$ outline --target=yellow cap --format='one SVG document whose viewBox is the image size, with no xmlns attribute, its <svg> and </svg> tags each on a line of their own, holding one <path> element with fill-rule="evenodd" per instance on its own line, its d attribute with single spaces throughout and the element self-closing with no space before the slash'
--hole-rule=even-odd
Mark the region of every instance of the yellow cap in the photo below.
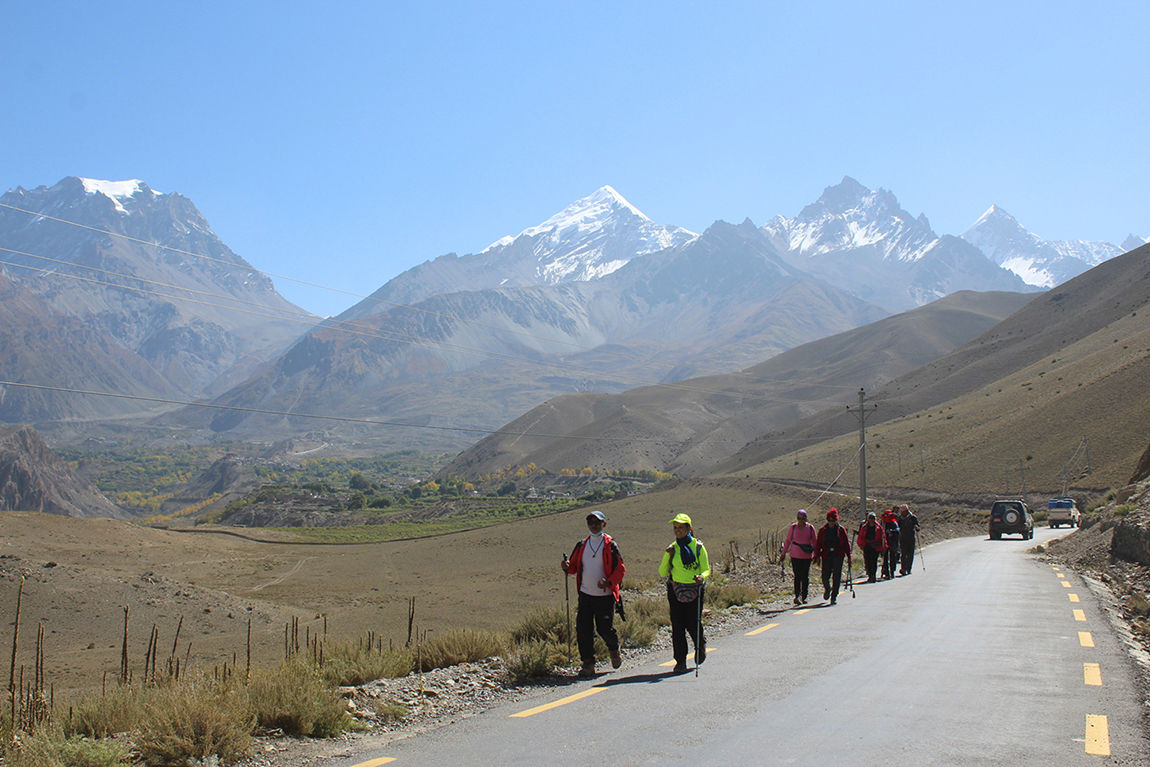
<svg viewBox="0 0 1150 767">
<path fill-rule="evenodd" d="M 671 524 L 675 524 L 677 523 L 682 524 L 691 525 L 692 523 L 690 516 L 684 513 L 680 513 L 671 520 Z"/>
</svg>

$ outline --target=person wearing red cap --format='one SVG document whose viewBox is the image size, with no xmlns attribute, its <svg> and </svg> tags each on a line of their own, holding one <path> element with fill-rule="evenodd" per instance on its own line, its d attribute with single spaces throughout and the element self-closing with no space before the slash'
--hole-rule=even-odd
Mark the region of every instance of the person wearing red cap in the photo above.
<svg viewBox="0 0 1150 767">
<path fill-rule="evenodd" d="M 808 515 L 806 509 L 799 509 L 796 515 L 796 521 L 789 526 L 787 536 L 780 554 L 780 567 L 783 571 L 786 556 L 790 557 L 792 566 L 794 583 L 794 605 L 807 603 L 809 586 L 809 573 L 814 551 L 817 535 L 816 529 L 807 522 Z"/>
<path fill-rule="evenodd" d="M 822 561 L 822 580 L 824 587 L 824 600 L 829 599 L 832 605 L 836 604 L 841 582 L 843 561 L 851 562 L 851 543 L 845 529 L 838 524 L 838 510 L 832 507 L 826 514 L 827 522 L 819 531 L 817 537 L 814 558 Z"/>
<path fill-rule="evenodd" d="M 874 584 L 877 580 L 877 572 L 880 555 L 886 550 L 886 535 L 884 530 L 877 520 L 874 512 L 868 512 L 865 522 L 858 532 L 857 543 L 863 553 L 868 582 Z"/>
<path fill-rule="evenodd" d="M 899 527 L 896 510 L 892 508 L 883 512 L 882 523 L 886 537 L 887 546 L 883 553 L 882 560 L 882 579 L 893 579 L 899 563 Z"/>
<path fill-rule="evenodd" d="M 570 558 L 564 557 L 561 566 L 565 573 L 576 575 L 578 598 L 576 633 L 582 664 L 579 677 L 595 677 L 594 637 L 597 630 L 607 647 L 613 668 L 618 669 L 622 662 L 619 637 L 613 625 L 613 617 L 620 604 L 620 585 L 625 573 L 625 565 L 615 541 L 603 531 L 607 521 L 602 511 L 594 510 L 585 517 L 590 535 L 576 544 Z"/>
</svg>

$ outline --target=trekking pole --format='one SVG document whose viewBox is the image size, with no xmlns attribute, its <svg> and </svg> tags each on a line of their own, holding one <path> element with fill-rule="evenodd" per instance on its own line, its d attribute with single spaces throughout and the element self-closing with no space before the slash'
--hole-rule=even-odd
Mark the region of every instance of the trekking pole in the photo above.
<svg viewBox="0 0 1150 767">
<path fill-rule="evenodd" d="M 855 591 L 853 587 L 853 563 L 848 559 L 848 586 L 852 596 L 852 599 L 856 598 Z"/>
<path fill-rule="evenodd" d="M 567 625 L 568 663 L 572 661 L 572 636 L 570 606 L 569 575 L 566 565 L 564 568 L 565 574 L 566 610 Z M 565 553 L 562 558 L 565 564 L 568 561 Z"/>
<path fill-rule="evenodd" d="M 705 660 L 705 643 L 702 620 L 703 614 L 704 590 L 705 584 L 700 584 L 698 599 L 698 619 L 695 652 L 695 676 L 698 677 L 700 664 Z"/>
<path fill-rule="evenodd" d="M 923 553 L 923 551 L 920 546 L 918 531 L 919 530 L 915 529 L 915 546 L 918 553 L 919 560 L 922 565 L 923 572 L 925 572 L 925 559 Z"/>
</svg>

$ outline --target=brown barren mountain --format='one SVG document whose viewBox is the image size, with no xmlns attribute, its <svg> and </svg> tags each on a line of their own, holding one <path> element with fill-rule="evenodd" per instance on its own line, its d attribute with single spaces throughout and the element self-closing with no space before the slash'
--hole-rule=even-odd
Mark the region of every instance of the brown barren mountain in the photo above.
<svg viewBox="0 0 1150 767">
<path fill-rule="evenodd" d="M 1019 491 L 1023 485 L 1057 493 L 1064 482 L 1092 489 L 1124 485 L 1145 447 L 1150 428 L 1150 306 L 1150 246 L 1144 246 L 1105 263 L 1039 297 L 1000 324 L 951 353 L 866 394 L 877 407 L 868 417 L 868 464 L 873 469 L 868 482 L 883 485 L 912 485 L 937 489 Z M 831 480 L 850 463 L 858 449 L 857 418 L 844 408 L 824 411 L 759 439 L 719 466 L 716 473 Z"/>
<path fill-rule="evenodd" d="M 54 455 L 34 428 L 26 426 L 0 426 L 0 511 L 35 511 L 58 515 L 85 517 L 107 517 L 122 518 L 127 516 L 92 485 L 78 477 L 68 464 Z"/>
<path fill-rule="evenodd" d="M 586 393 L 560 396 L 542 404 L 460 454 L 441 475 L 480 476 L 510 466 L 533 463 L 552 472 L 586 467 L 660 470 L 693 476 L 733 454 L 760 434 L 781 427 L 847 399 L 862 386 L 873 388 L 935 359 L 990 328 L 1034 298 L 1033 294 L 960 292 L 920 308 L 793 348 L 740 372 L 633 389 L 618 395 Z"/>
</svg>

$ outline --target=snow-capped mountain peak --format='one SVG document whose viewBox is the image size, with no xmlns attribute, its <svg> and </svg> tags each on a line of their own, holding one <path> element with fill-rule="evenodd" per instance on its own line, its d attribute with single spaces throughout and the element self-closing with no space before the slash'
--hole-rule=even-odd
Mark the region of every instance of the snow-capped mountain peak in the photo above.
<svg viewBox="0 0 1150 767">
<path fill-rule="evenodd" d="M 1048 241 L 1028 231 L 1011 214 L 993 204 L 979 219 L 960 235 L 962 239 L 977 247 L 993 262 L 1017 274 L 1030 285 L 1049 288 L 1066 281 L 1124 251 L 1111 243 L 1078 240 L 1064 241 Z"/>
<path fill-rule="evenodd" d="M 84 190 L 87 195 L 103 194 L 112 200 L 118 212 L 124 214 L 129 213 L 122 205 L 123 200 L 132 198 L 138 193 L 143 192 L 153 195 L 161 194 L 149 188 L 144 182 L 135 179 L 124 181 L 108 181 L 83 178 L 79 178 Z"/>
<path fill-rule="evenodd" d="M 610 186 L 603 186 L 592 194 L 573 203 L 538 226 L 523 231 L 520 236 L 532 236 L 546 232 L 566 233 L 574 229 L 586 233 L 595 231 L 603 226 L 612 217 L 631 215 L 649 223 L 649 219 L 620 195 Z"/>
<path fill-rule="evenodd" d="M 695 233 L 678 227 L 655 224 L 611 186 L 603 186 L 592 194 L 578 200 L 540 224 L 524 230 L 517 236 L 501 238 L 478 255 L 519 260 L 528 254 L 534 263 L 534 277 L 529 281 L 538 284 L 554 284 L 576 280 L 596 279 L 617 270 L 632 258 L 683 243 L 695 237 Z"/>
<path fill-rule="evenodd" d="M 850 249 L 871 246 L 878 248 L 884 257 L 902 260 L 917 260 L 937 238 L 931 230 L 925 216 L 915 218 L 901 208 L 893 194 L 885 189 L 869 190 L 848 175 L 838 185 L 826 188 L 818 201 L 807 206 L 792 220 L 778 215 L 763 227 L 764 232 L 782 253 L 792 252 L 803 258 Z"/>
</svg>

